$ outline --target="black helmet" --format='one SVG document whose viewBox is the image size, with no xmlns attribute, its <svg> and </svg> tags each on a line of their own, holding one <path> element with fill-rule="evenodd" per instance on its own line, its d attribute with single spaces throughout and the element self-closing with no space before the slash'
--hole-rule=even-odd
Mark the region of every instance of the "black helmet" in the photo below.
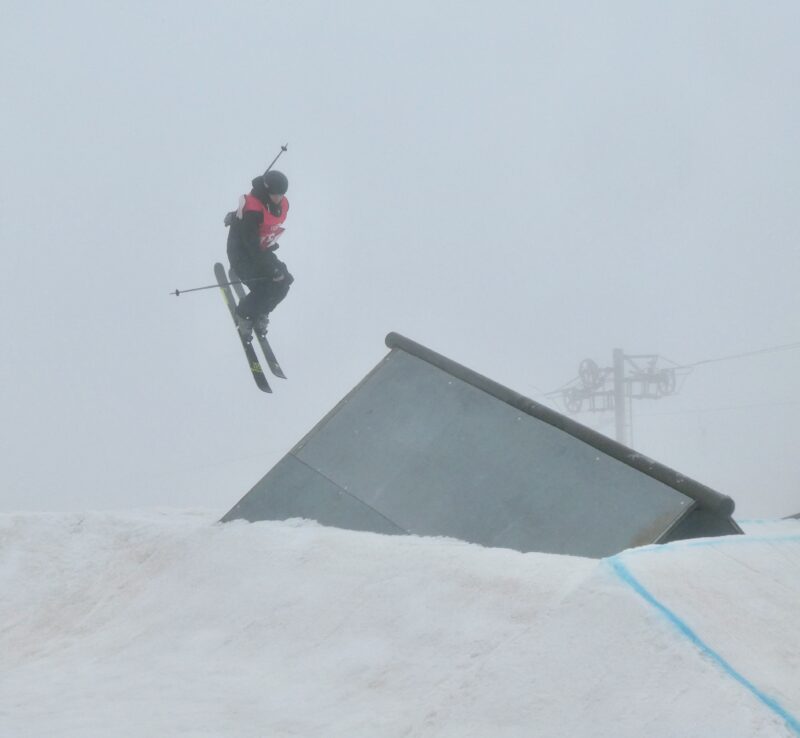
<svg viewBox="0 0 800 738">
<path fill-rule="evenodd" d="M 269 194 L 278 195 L 284 195 L 288 189 L 288 179 L 282 172 L 275 170 L 268 170 L 263 176 L 263 183 Z"/>
</svg>

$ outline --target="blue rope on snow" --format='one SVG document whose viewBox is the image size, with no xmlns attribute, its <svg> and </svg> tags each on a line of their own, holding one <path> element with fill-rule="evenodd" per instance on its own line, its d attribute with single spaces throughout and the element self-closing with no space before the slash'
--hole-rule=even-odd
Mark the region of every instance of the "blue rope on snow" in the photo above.
<svg viewBox="0 0 800 738">
<path fill-rule="evenodd" d="M 755 697 L 769 709 L 783 719 L 791 730 L 800 737 L 800 721 L 779 704 L 777 700 L 767 695 L 736 670 L 718 653 L 709 646 L 682 620 L 643 586 L 617 557 L 613 557 L 607 560 L 620 579 L 628 585 L 640 596 L 670 621 L 672 625 L 705 655 L 718 665 L 722 670 L 752 693 Z"/>
</svg>

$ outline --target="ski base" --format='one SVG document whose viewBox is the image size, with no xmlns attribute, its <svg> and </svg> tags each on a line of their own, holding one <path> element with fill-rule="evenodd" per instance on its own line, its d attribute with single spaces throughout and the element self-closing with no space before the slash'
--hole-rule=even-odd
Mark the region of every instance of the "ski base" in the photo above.
<svg viewBox="0 0 800 738">
<path fill-rule="evenodd" d="M 236 303 L 233 292 L 227 282 L 228 281 L 226 271 L 223 265 L 215 262 L 214 272 L 222 294 L 230 313 L 239 338 L 246 356 L 249 368 L 256 384 L 261 391 L 271 394 L 272 390 L 266 378 L 255 350 L 252 344 L 244 339 L 239 332 L 236 317 Z"/>
<path fill-rule="evenodd" d="M 266 337 L 255 334 L 259 343 L 271 372 L 278 378 L 287 379 Z M 231 269 L 228 273 L 230 282 L 234 282 L 233 287 L 239 302 L 245 295 L 244 290 L 238 278 Z"/>
</svg>

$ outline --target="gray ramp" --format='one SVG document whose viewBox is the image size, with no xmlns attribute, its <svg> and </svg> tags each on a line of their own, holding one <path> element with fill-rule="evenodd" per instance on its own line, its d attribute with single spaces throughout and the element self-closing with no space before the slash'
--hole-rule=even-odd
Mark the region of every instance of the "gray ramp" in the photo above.
<svg viewBox="0 0 800 738">
<path fill-rule="evenodd" d="M 257 520 L 303 517 L 339 527 L 377 532 L 448 536 L 488 546 L 599 557 L 667 537 L 691 511 L 701 506 L 713 520 L 729 517 L 730 500 L 642 456 L 395 334 L 389 334 L 391 353 L 223 518 Z"/>
<path fill-rule="evenodd" d="M 271 519 L 307 518 L 317 520 L 331 526 L 357 530 L 384 533 L 407 533 L 375 510 L 294 456 L 290 453 L 264 477 L 253 491 L 234 508 L 236 515 L 228 514 L 223 520 L 242 518 L 252 521 Z"/>
</svg>

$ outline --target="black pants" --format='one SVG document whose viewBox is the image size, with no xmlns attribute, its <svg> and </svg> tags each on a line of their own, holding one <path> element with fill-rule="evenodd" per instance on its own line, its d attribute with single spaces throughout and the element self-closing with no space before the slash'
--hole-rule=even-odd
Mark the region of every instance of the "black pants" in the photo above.
<svg viewBox="0 0 800 738">
<path fill-rule="evenodd" d="M 248 287 L 249 293 L 240 302 L 236 311 L 243 317 L 254 319 L 260 315 L 266 315 L 272 312 L 275 308 L 286 296 L 293 279 L 291 275 L 284 268 L 284 279 L 276 282 L 271 279 L 243 279 L 244 284 Z"/>
<path fill-rule="evenodd" d="M 294 280 L 283 262 L 273 257 L 263 263 L 249 254 L 239 241 L 237 231 L 232 227 L 228 235 L 227 252 L 232 271 L 249 288 L 249 293 L 241 301 L 237 308 L 238 315 L 253 319 L 261 315 L 268 315 L 286 296 L 290 286 Z M 274 281 L 276 267 L 283 276 L 282 280 Z"/>
<path fill-rule="evenodd" d="M 278 305 L 289 292 L 289 288 L 294 280 L 283 262 L 278 262 L 284 278 L 276 282 L 272 277 L 263 278 L 243 276 L 239 273 L 247 270 L 241 269 L 237 271 L 237 265 L 231 260 L 231 270 L 243 281 L 250 293 L 243 297 L 236 310 L 242 317 L 254 319 L 261 315 L 269 315 Z"/>
</svg>

